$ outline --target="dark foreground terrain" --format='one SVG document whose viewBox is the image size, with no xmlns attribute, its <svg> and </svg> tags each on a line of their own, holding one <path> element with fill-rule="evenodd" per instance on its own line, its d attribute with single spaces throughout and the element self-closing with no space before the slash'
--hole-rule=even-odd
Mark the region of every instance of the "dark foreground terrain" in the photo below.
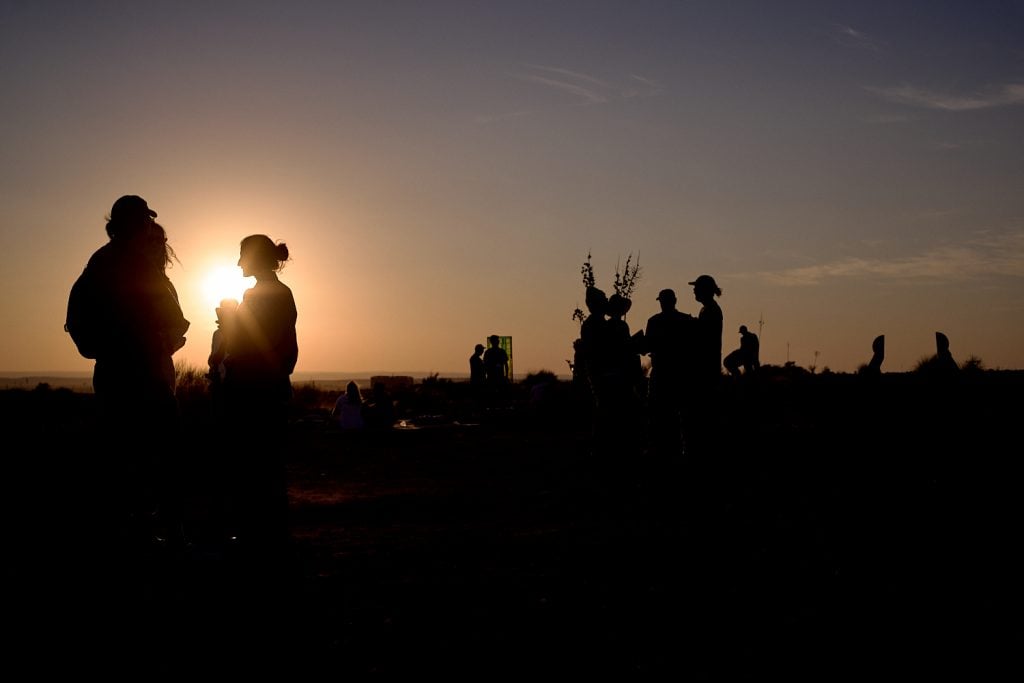
<svg viewBox="0 0 1024 683">
<path fill-rule="evenodd" d="M 57 390 L 5 391 L 5 650 L 32 663 L 34 671 L 99 664 L 107 671 L 128 664 L 141 673 L 214 658 L 240 665 L 326 666 L 337 675 L 366 673 L 473 676 L 652 673 L 703 679 L 775 673 L 830 678 L 853 672 L 873 677 L 957 669 L 975 673 L 994 667 L 1020 674 L 1019 653 L 1024 643 L 1020 424 L 1023 382 L 1019 373 L 986 372 L 952 380 L 913 376 L 781 376 L 727 385 L 721 397 L 713 449 L 702 457 L 660 458 L 644 453 L 642 434 L 608 455 L 595 455 L 589 425 L 569 391 L 556 392 L 549 403 L 512 402 L 467 424 L 436 414 L 419 419 L 421 428 L 346 434 L 316 420 L 295 419 L 288 438 L 290 546 L 269 553 L 226 543 L 205 527 L 216 488 L 207 475 L 217 455 L 206 447 L 213 425 L 197 422 L 187 428 L 192 450 L 185 456 L 190 544 L 182 548 L 126 541 L 105 503 L 114 494 L 102 451 L 85 450 L 93 431 L 92 396 Z"/>
</svg>

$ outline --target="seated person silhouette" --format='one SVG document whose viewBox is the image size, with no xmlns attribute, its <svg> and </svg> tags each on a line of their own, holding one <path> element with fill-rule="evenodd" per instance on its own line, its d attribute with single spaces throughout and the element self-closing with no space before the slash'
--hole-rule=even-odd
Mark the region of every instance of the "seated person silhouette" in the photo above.
<svg viewBox="0 0 1024 683">
<path fill-rule="evenodd" d="M 370 401 L 364 404 L 363 417 L 367 428 L 387 430 L 393 428 L 396 420 L 395 405 L 383 382 L 376 382 L 373 387 Z"/>
<path fill-rule="evenodd" d="M 346 392 L 339 396 L 332 412 L 332 416 L 341 429 L 346 430 L 362 429 L 365 425 L 362 412 L 363 404 L 358 384 L 351 380 L 346 387 Z"/>
</svg>

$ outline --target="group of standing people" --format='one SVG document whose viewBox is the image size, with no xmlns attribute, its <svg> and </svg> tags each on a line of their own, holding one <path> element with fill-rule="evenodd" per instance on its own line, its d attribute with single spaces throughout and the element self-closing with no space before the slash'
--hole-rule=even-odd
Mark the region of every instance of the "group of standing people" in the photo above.
<svg viewBox="0 0 1024 683">
<path fill-rule="evenodd" d="M 596 287 L 587 288 L 585 303 L 590 314 L 582 321 L 580 337 L 577 341 L 575 369 L 584 378 L 593 398 L 594 443 L 600 450 L 618 450 L 637 441 L 638 432 L 646 426 L 648 451 L 662 454 L 678 454 L 684 451 L 691 453 L 704 449 L 714 418 L 713 409 L 718 380 L 721 376 L 723 313 L 716 299 L 722 292 L 710 275 L 702 275 L 690 283 L 701 308 L 696 316 L 678 311 L 676 293 L 671 289 L 662 289 L 657 296 L 662 311 L 650 317 L 644 329 L 632 335 L 624 318 L 632 302 L 616 293 L 610 297 Z M 651 369 L 645 395 L 640 355 L 650 355 Z M 641 410 L 646 402 L 646 416 Z"/>
<path fill-rule="evenodd" d="M 123 195 L 113 205 L 105 228 L 110 240 L 93 254 L 75 286 L 69 306 L 68 328 L 84 356 L 95 359 L 93 385 L 101 410 L 107 449 L 114 455 L 114 467 L 132 479 L 121 484 L 135 496 L 128 509 L 134 517 L 152 518 L 159 533 L 173 540 L 182 540 L 180 464 L 183 446 L 177 441 L 178 423 L 173 354 L 184 346 L 189 323 L 183 316 L 176 290 L 165 272 L 175 257 L 155 211 L 138 195 Z M 290 377 L 297 361 L 296 306 L 292 292 L 276 275 L 289 259 L 288 247 L 263 235 L 250 235 L 241 240 L 238 264 L 244 276 L 257 280 L 234 309 L 225 304 L 218 308 L 218 326 L 210 361 L 221 419 L 230 424 L 233 443 L 221 451 L 230 457 L 232 504 L 239 524 L 253 541 L 274 541 L 284 532 L 284 462 L 281 442 L 291 393 Z M 82 328 L 90 328 L 88 345 L 79 342 Z"/>
<path fill-rule="evenodd" d="M 477 344 L 474 348 L 474 354 L 469 358 L 470 372 L 470 383 L 477 398 L 500 395 L 510 382 L 509 369 L 509 355 L 501 345 L 501 338 L 497 335 L 490 335 L 487 339 L 489 345 L 486 349 L 482 344 Z"/>
</svg>

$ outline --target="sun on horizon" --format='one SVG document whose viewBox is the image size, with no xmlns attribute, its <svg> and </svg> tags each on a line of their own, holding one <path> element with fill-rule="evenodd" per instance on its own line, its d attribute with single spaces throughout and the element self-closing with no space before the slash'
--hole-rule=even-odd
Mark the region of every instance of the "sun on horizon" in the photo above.
<svg viewBox="0 0 1024 683">
<path fill-rule="evenodd" d="M 241 269 L 236 266 L 218 266 L 209 270 L 203 279 L 201 287 L 204 303 L 211 310 L 216 309 L 224 299 L 234 299 L 241 302 L 244 291 L 252 286 L 251 278 L 241 276 Z"/>
</svg>

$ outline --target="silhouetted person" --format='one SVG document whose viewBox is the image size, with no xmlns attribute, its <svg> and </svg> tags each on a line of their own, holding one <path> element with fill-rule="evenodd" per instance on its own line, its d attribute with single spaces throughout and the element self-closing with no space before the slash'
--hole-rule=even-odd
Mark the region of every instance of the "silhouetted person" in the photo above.
<svg viewBox="0 0 1024 683">
<path fill-rule="evenodd" d="M 332 411 L 332 416 L 339 427 L 344 430 L 353 430 L 362 429 L 365 425 L 363 414 L 364 405 L 358 384 L 354 381 L 350 381 L 347 385 L 345 392 L 339 396 Z"/>
<path fill-rule="evenodd" d="M 474 346 L 474 354 L 469 358 L 470 372 L 470 382 L 475 394 L 478 394 L 486 382 L 486 373 L 483 359 L 483 355 L 485 348 L 481 343 Z"/>
<path fill-rule="evenodd" d="M 872 341 L 872 350 L 873 354 L 871 359 L 865 369 L 866 374 L 876 376 L 881 374 L 881 367 L 884 361 L 885 341 L 884 335 L 879 335 Z"/>
<path fill-rule="evenodd" d="M 284 243 L 275 243 L 265 235 L 251 235 L 241 240 L 239 264 L 243 276 L 256 278 L 255 286 L 247 290 L 236 312 L 227 347 L 225 389 L 230 426 L 239 439 L 234 473 L 238 482 L 236 502 L 243 539 L 257 545 L 282 543 L 288 539 L 285 518 L 287 503 L 283 448 L 292 389 L 290 378 L 296 364 L 298 352 L 296 332 L 297 310 L 291 290 L 278 279 L 277 273 L 289 258 L 289 250 Z"/>
<path fill-rule="evenodd" d="M 673 289 L 662 289 L 656 298 L 661 307 L 661 312 L 650 317 L 645 328 L 643 351 L 649 354 L 651 359 L 651 369 L 648 393 L 648 404 L 650 416 L 650 450 L 661 455 L 679 455 L 682 451 L 681 416 L 687 359 L 692 345 L 696 322 L 693 317 L 676 309 L 677 300 Z"/>
<path fill-rule="evenodd" d="M 228 370 L 225 361 L 227 353 L 227 339 L 229 329 L 238 306 L 237 300 L 228 298 L 221 301 L 220 306 L 215 309 L 217 329 L 213 332 L 211 340 L 211 351 L 208 360 L 210 389 L 214 412 L 219 417 L 223 417 L 223 385 Z"/>
<path fill-rule="evenodd" d="M 585 304 L 589 313 L 587 317 L 581 324 L 579 344 L 577 346 L 577 369 L 581 366 L 586 383 L 591 392 L 595 391 L 594 384 L 594 375 L 599 371 L 596 365 L 601 334 L 605 319 L 608 302 L 607 295 L 597 287 L 588 287 L 585 296 Z"/>
<path fill-rule="evenodd" d="M 140 196 L 121 196 L 112 206 L 105 229 L 110 240 L 90 257 L 82 277 L 88 279 L 87 313 L 95 332 L 90 356 L 95 358 L 93 384 L 104 426 L 102 448 L 105 462 L 113 468 L 113 497 L 128 499 L 114 513 L 135 519 L 141 533 L 173 534 L 180 539 L 180 502 L 176 472 L 178 424 L 173 354 L 184 345 L 189 322 L 183 316 L 175 289 L 165 272 L 174 255 L 167 243 L 165 230 L 154 220 L 157 215 Z"/>
<path fill-rule="evenodd" d="M 611 454 L 625 455 L 624 450 L 634 441 L 638 402 L 636 393 L 640 369 L 639 354 L 634 345 L 628 324 L 623 318 L 631 307 L 631 300 L 618 294 L 612 294 L 605 307 L 608 318 L 597 330 L 596 345 L 592 352 L 593 379 L 596 399 L 594 427 L 595 449 Z"/>
<path fill-rule="evenodd" d="M 696 331 L 692 359 L 692 390 L 688 392 L 687 418 L 684 425 L 690 444 L 690 452 L 705 449 L 709 446 L 715 415 L 718 385 L 721 380 L 723 313 L 715 298 L 723 293 L 710 275 L 702 275 L 688 284 L 693 286 L 694 298 L 703 305 L 697 317 Z"/>
<path fill-rule="evenodd" d="M 490 345 L 485 351 L 482 359 L 484 365 L 487 385 L 493 391 L 502 391 L 509 381 L 508 372 L 508 355 L 500 345 L 500 339 L 498 335 L 492 335 L 487 338 Z"/>
<path fill-rule="evenodd" d="M 936 346 L 935 365 L 936 371 L 947 373 L 954 373 L 960 370 L 959 366 L 954 359 L 949 349 L 950 344 L 947 336 L 941 332 L 935 332 Z"/>
<path fill-rule="evenodd" d="M 395 422 L 395 414 L 394 403 L 385 386 L 382 382 L 376 382 L 373 387 L 370 401 L 364 406 L 364 418 L 367 427 L 371 429 L 391 429 Z"/>
<path fill-rule="evenodd" d="M 732 376 L 739 376 L 741 367 L 744 375 L 748 375 L 754 372 L 760 367 L 759 358 L 759 341 L 757 335 L 749 331 L 745 325 L 741 325 L 738 330 L 741 336 L 740 347 L 726 356 L 723 362 L 725 368 Z"/>
</svg>

